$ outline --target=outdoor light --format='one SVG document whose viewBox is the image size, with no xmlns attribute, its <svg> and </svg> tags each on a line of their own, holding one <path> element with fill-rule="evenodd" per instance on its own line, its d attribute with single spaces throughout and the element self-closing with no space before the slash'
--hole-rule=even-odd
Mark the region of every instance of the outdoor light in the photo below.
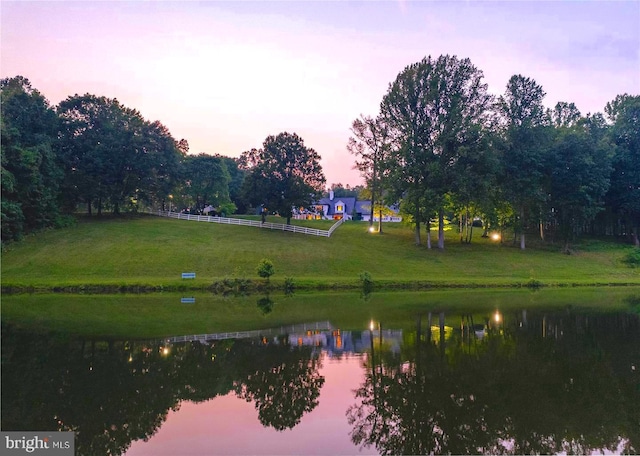
<svg viewBox="0 0 640 456">
<path fill-rule="evenodd" d="M 372 331 L 373 331 L 375 327 L 374 322 L 375 321 L 371 320 L 369 328 L 371 332 Z"/>
<path fill-rule="evenodd" d="M 370 233 L 374 233 L 375 232 L 375 228 L 376 227 L 373 226 L 369 227 L 369 231 Z"/>
<path fill-rule="evenodd" d="M 501 316 L 499 312 L 497 310 L 494 315 L 494 320 L 496 323 L 500 323 L 501 319 Z"/>
<path fill-rule="evenodd" d="M 499 233 L 494 233 L 491 235 L 491 239 L 495 241 L 499 241 L 501 237 Z"/>
<path fill-rule="evenodd" d="M 161 353 L 166 356 L 167 355 L 168 355 L 170 351 L 168 347 L 164 347 L 161 349 Z"/>
</svg>

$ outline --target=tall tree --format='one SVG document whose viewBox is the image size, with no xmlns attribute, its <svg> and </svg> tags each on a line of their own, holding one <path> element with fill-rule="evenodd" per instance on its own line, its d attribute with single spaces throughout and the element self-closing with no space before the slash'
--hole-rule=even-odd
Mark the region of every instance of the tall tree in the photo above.
<svg viewBox="0 0 640 456">
<path fill-rule="evenodd" d="M 294 207 L 309 206 L 319 197 L 325 185 L 326 181 L 320 162 L 320 157 L 314 149 L 306 147 L 302 139 L 294 133 L 283 132 L 275 136 L 270 136 L 265 139 L 262 149 L 245 152 L 241 160 L 249 171 L 245 183 L 245 190 L 248 200 L 253 204 L 258 205 L 262 204 L 286 218 L 289 225 L 292 216 Z"/>
<path fill-rule="evenodd" d="M 531 212 L 540 211 L 545 199 L 544 183 L 545 175 L 545 155 L 548 144 L 548 118 L 542 104 L 545 92 L 533 79 L 519 75 L 515 75 L 510 78 L 504 95 L 498 99 L 497 109 L 502 119 L 504 130 L 503 166 L 501 180 L 505 189 L 504 194 L 513 206 L 518 217 L 516 231 L 520 233 L 520 248 L 524 250 L 526 246 L 525 233 L 527 218 Z"/>
<path fill-rule="evenodd" d="M 369 226 L 373 227 L 374 211 L 376 203 L 382 203 L 382 191 L 386 168 L 385 162 L 387 158 L 390 146 L 387 126 L 381 117 L 374 119 L 369 116 L 362 116 L 353 121 L 351 129 L 353 135 L 349 139 L 347 147 L 350 153 L 356 156 L 355 168 L 359 170 L 366 182 L 371 194 L 371 204 Z M 382 233 L 382 217 L 379 217 L 379 233 Z"/>
<path fill-rule="evenodd" d="M 145 121 L 138 111 L 123 106 L 115 99 L 86 94 L 69 97 L 58 105 L 58 113 L 61 119 L 60 144 L 61 155 L 66 165 L 65 193 L 74 207 L 79 201 L 87 204 L 88 212 L 94 204 L 100 213 L 105 205 L 109 205 L 114 213 L 118 213 L 123 205 L 135 203 L 142 193 L 145 198 L 152 199 L 152 192 L 160 192 L 159 198 L 164 198 L 169 187 L 178 172 L 178 162 L 185 144 L 176 142 L 165 127 L 158 122 L 152 123 Z"/>
<path fill-rule="evenodd" d="M 491 98 L 483 81 L 483 73 L 473 65 L 469 59 L 459 59 L 455 56 L 444 55 L 436 59 L 428 57 L 405 68 L 391 85 L 381 104 L 381 115 L 388 125 L 394 146 L 391 163 L 391 179 L 397 184 L 403 182 L 406 195 L 412 195 L 413 200 L 410 205 L 415 209 L 416 243 L 420 243 L 419 224 L 424 215 L 420 214 L 421 208 L 434 205 L 438 210 L 439 230 L 438 248 L 444 249 L 444 196 L 450 189 L 451 181 L 459 177 L 451 170 L 458 158 L 461 146 L 477 125 L 484 123 Z M 425 203 L 424 197 L 436 200 Z"/>
<path fill-rule="evenodd" d="M 548 114 L 552 121 L 552 123 L 556 128 L 563 127 L 570 127 L 576 124 L 581 118 L 581 114 L 580 112 L 574 103 L 558 102 L 552 111 Z"/>
<path fill-rule="evenodd" d="M 225 162 L 221 157 L 204 154 L 185 156 L 183 168 L 184 173 L 183 178 L 182 194 L 185 203 L 201 211 L 208 204 L 216 207 L 230 201 L 229 192 L 229 188 L 230 176 Z"/>
<path fill-rule="evenodd" d="M 617 214 L 621 224 L 626 226 L 627 233 L 631 232 L 634 244 L 640 248 L 640 240 L 638 232 L 640 228 L 640 95 L 633 96 L 626 94 L 618 96 L 606 105 L 605 111 L 612 124 L 609 135 L 616 146 L 611 179 L 611 187 L 607 199 L 612 208 Z"/>
<path fill-rule="evenodd" d="M 60 212 L 59 195 L 59 186 L 63 176 L 55 155 L 54 146 L 58 120 L 55 112 L 42 94 L 32 87 L 28 79 L 21 76 L 6 78 L 0 82 L 1 130 L 1 176 L 2 194 L 1 198 L 2 226 L 2 242 L 21 238 L 24 233 L 54 225 Z"/>
<path fill-rule="evenodd" d="M 550 157 L 552 175 L 549 201 L 564 244 L 564 251 L 570 253 L 570 243 L 603 208 L 604 196 L 609 187 L 611 170 L 611 148 L 607 141 L 598 141 L 598 136 L 591 133 L 585 118 L 573 127 L 560 127 L 552 146 Z"/>
<path fill-rule="evenodd" d="M 239 213 L 246 213 L 247 205 L 242 196 L 242 189 L 246 173 L 240 166 L 238 159 L 224 156 L 218 156 L 225 164 L 230 177 L 228 191 L 230 200 L 235 204 Z"/>
</svg>

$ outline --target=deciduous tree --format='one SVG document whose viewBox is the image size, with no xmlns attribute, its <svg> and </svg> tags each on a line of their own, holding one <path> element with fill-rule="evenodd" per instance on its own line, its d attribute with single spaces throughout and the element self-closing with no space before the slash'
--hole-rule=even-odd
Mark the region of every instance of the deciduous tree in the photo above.
<svg viewBox="0 0 640 456">
<path fill-rule="evenodd" d="M 320 162 L 320 157 L 314 149 L 306 147 L 302 139 L 294 133 L 283 132 L 275 136 L 270 136 L 265 139 L 262 149 L 244 152 L 241 161 L 249 172 L 245 181 L 245 194 L 250 202 L 256 206 L 262 204 L 271 211 L 275 211 L 287 219 L 289 225 L 293 212 L 293 208 L 310 206 L 320 195 L 325 185 L 326 181 Z"/>
<path fill-rule="evenodd" d="M 484 122 L 491 99 L 483 79 L 483 73 L 473 65 L 469 59 L 459 59 L 455 56 L 444 55 L 436 59 L 428 57 L 405 68 L 391 85 L 381 104 L 381 115 L 388 126 L 393 146 L 390 164 L 390 176 L 398 192 L 398 183 L 404 183 L 404 194 L 414 199 L 410 204 L 416 212 L 414 219 L 416 226 L 416 243 L 420 243 L 419 222 L 425 216 L 419 213 L 422 207 L 434 206 L 438 209 L 439 229 L 438 247 L 444 249 L 444 196 L 451 188 L 451 182 L 458 177 L 452 170 L 459 157 L 460 148 L 477 125 Z M 437 199 L 428 203 L 424 202 L 425 197 Z"/>
<path fill-rule="evenodd" d="M 520 248 L 524 250 L 526 246 L 525 237 L 525 229 L 530 213 L 539 211 L 546 198 L 544 187 L 546 160 L 545 155 L 548 145 L 548 118 L 542 104 L 545 92 L 533 79 L 519 75 L 515 75 L 510 78 L 504 95 L 499 98 L 497 106 L 503 125 L 504 143 L 501 181 L 505 190 L 504 195 L 513 206 L 519 219 L 515 230 L 520 233 Z"/>
<path fill-rule="evenodd" d="M 1 132 L 2 238 L 3 242 L 20 238 L 24 233 L 54 225 L 60 212 L 59 195 L 59 186 L 63 176 L 61 169 L 55 155 L 54 146 L 57 128 L 57 116 L 44 96 L 30 84 L 29 80 L 21 76 L 6 78 L 0 82 Z"/>
</svg>

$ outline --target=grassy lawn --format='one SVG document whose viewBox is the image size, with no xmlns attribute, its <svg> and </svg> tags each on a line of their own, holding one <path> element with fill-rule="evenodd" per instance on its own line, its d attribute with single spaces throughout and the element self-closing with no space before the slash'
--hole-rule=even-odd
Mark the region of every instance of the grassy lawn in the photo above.
<svg viewBox="0 0 640 456">
<path fill-rule="evenodd" d="M 87 285 L 146 286 L 168 289 L 184 287 L 205 289 L 214 282 L 226 279 L 249 279 L 260 282 L 256 272 L 257 265 L 262 258 L 272 259 L 276 272 L 270 282 L 281 285 L 288 276 L 300 288 L 334 288 L 359 286 L 359 273 L 368 270 L 376 286 L 399 287 L 418 282 L 422 286 L 516 286 L 534 280 L 546 285 L 640 284 L 640 270 L 627 267 L 620 259 L 634 247 L 607 241 L 584 241 L 572 256 L 560 253 L 560 246 L 532 248 L 522 251 L 507 241 L 502 245 L 480 237 L 481 231 L 476 228 L 472 245 L 461 245 L 456 232 L 448 232 L 445 251 L 414 245 L 412 230 L 399 224 L 386 224 L 382 235 L 367 233 L 367 222 L 347 222 L 337 229 L 331 239 L 257 228 L 168 219 L 152 216 L 83 218 L 75 227 L 43 232 L 9 246 L 2 254 L 2 284 L 4 289 L 26 287 L 43 290 Z M 310 227 L 328 229 L 332 223 L 325 221 L 295 221 Z M 197 272 L 196 280 L 181 280 L 181 272 Z"/>
</svg>

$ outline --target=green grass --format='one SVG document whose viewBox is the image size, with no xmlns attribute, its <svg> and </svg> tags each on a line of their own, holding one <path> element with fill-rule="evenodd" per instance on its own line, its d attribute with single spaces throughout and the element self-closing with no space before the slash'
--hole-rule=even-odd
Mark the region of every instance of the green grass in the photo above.
<svg viewBox="0 0 640 456">
<path fill-rule="evenodd" d="M 506 316 L 525 309 L 529 312 L 546 311 L 579 307 L 596 311 L 633 311 L 640 296 L 640 287 L 620 287 L 612 289 L 592 287 L 538 290 L 458 290 L 418 292 L 373 292 L 366 301 L 357 292 L 327 293 L 297 293 L 291 297 L 275 294 L 271 295 L 274 305 L 271 313 L 263 314 L 257 305 L 259 295 L 231 298 L 209 294 L 195 294 L 196 304 L 180 304 L 180 295 L 163 293 L 134 295 L 109 295 L 89 296 L 57 294 L 19 294 L 3 297 L 2 323 L 49 331 L 56 331 L 91 337 L 139 338 L 159 338 L 169 336 L 263 329 L 286 325 L 328 320 L 336 327 L 347 330 L 364 330 L 372 319 L 386 328 L 413 330 L 417 316 L 446 310 L 448 326 L 460 325 L 460 314 L 473 314 L 476 323 L 482 323 L 497 309 Z"/>
<path fill-rule="evenodd" d="M 70 287 L 76 291 L 82 287 L 105 287 L 133 289 L 137 286 L 168 290 L 207 288 L 213 283 L 225 279 L 251 279 L 256 284 L 263 284 L 256 272 L 261 258 L 271 259 L 276 269 L 270 283 L 277 286 L 290 276 L 299 289 L 336 289 L 360 286 L 359 276 L 364 271 L 369 271 L 375 287 L 390 288 L 448 286 L 525 286 L 529 283 L 548 285 L 579 285 L 640 284 L 640 269 L 628 267 L 622 260 L 634 247 L 595 239 L 576 246 L 574 255 L 560 254 L 560 247 L 531 248 L 523 251 L 506 242 L 502 245 L 480 237 L 480 230 L 476 230 L 472 245 L 461 245 L 455 232 L 448 232 L 445 251 L 414 245 L 412 230 L 399 224 L 386 224 L 382 235 L 366 233 L 367 222 L 347 222 L 337 229 L 330 239 L 264 229 L 168 219 L 151 216 L 83 218 L 76 226 L 40 233 L 8 246 L 2 255 L 2 285 L 4 290 L 30 289 L 48 291 Z M 304 225 L 327 229 L 331 222 L 304 221 Z M 181 280 L 181 272 L 197 272 L 196 280 Z"/>
</svg>

